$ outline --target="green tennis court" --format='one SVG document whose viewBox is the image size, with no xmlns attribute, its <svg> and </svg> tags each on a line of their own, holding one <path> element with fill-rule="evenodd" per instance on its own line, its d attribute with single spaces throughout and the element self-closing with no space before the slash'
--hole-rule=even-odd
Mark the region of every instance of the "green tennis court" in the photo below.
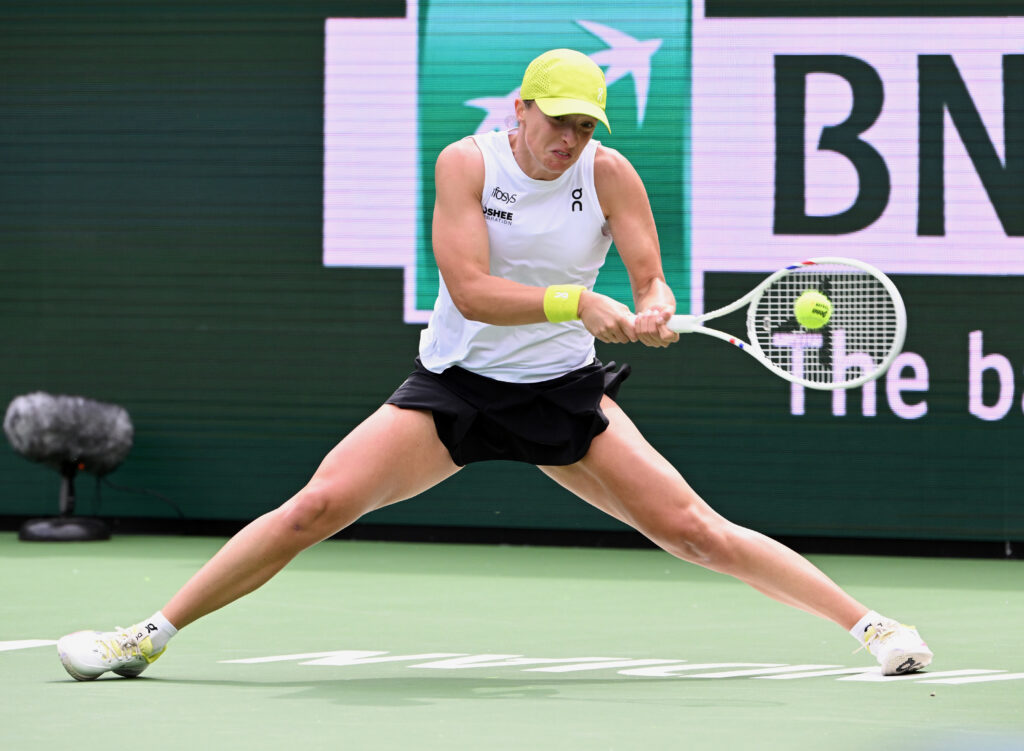
<svg viewBox="0 0 1024 751">
<path fill-rule="evenodd" d="M 861 600 L 918 625 L 937 654 L 927 674 L 881 679 L 870 656 L 833 625 L 777 604 L 730 579 L 680 562 L 658 551 L 329 541 L 308 551 L 262 590 L 187 628 L 142 678 L 76 683 L 64 673 L 51 642 L 67 631 L 123 625 L 157 609 L 223 542 L 220 538 L 123 536 L 106 543 L 48 544 L 18 542 L 14 533 L 0 533 L 3 609 L 0 630 L 0 671 L 5 679 L 1 738 L 6 749 L 181 748 L 518 749 L 854 749 L 1024 749 L 1024 565 L 1019 561 L 833 556 L 813 556 L 815 562 Z"/>
</svg>

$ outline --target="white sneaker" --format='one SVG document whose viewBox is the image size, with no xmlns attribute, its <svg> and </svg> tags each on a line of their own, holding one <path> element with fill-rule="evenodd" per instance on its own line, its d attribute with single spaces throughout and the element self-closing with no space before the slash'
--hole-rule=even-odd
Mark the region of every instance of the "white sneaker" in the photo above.
<svg viewBox="0 0 1024 751">
<path fill-rule="evenodd" d="M 64 636 L 56 644 L 62 663 L 69 674 L 78 681 L 94 680 L 104 672 L 111 671 L 120 676 L 134 678 L 141 674 L 148 666 L 162 655 L 167 647 L 155 652 L 152 641 L 144 629 L 136 626 L 129 629 L 118 628 L 110 632 L 80 631 Z"/>
<path fill-rule="evenodd" d="M 901 624 L 895 621 L 885 620 L 867 625 L 863 637 L 863 644 L 879 662 L 883 675 L 899 675 L 920 670 L 931 663 L 933 654 L 921 637 L 915 627 Z"/>
</svg>

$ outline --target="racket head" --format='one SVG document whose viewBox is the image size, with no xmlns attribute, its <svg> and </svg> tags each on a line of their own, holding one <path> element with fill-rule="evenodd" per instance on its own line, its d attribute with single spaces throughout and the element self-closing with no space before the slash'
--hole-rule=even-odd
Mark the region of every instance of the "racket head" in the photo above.
<svg viewBox="0 0 1024 751">
<path fill-rule="evenodd" d="M 810 388 L 827 390 L 858 387 L 882 375 L 901 351 L 905 340 L 907 323 L 904 303 L 894 283 L 880 270 L 860 260 L 838 257 L 818 257 L 789 266 L 774 273 L 757 287 L 747 310 L 747 330 L 751 346 L 763 359 L 765 365 L 782 377 Z M 794 306 L 797 298 L 806 290 L 816 290 L 826 295 L 832 303 L 832 314 L 827 324 L 820 329 L 807 329 L 796 321 Z"/>
</svg>

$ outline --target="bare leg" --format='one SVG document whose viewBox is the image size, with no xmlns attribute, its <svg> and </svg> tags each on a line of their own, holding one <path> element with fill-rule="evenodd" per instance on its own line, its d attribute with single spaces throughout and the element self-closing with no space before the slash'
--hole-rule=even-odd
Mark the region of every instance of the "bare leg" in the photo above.
<svg viewBox="0 0 1024 751">
<path fill-rule="evenodd" d="M 353 431 L 327 455 L 308 484 L 285 504 L 253 521 L 238 533 L 177 592 L 161 611 L 178 629 L 260 587 L 279 571 L 301 551 L 343 529 L 368 512 L 418 494 L 455 473 L 459 469 L 437 437 L 430 413 L 384 405 Z"/>
<path fill-rule="evenodd" d="M 852 598 L 809 561 L 775 540 L 727 521 L 708 506 L 665 459 L 652 448 L 621 409 L 607 397 L 601 405 L 610 421 L 608 429 L 596 438 L 584 459 L 572 466 L 541 468 L 545 473 L 588 502 L 643 533 L 662 548 L 680 558 L 735 577 L 779 601 L 831 620 L 849 631 L 869 609 Z"/>
</svg>

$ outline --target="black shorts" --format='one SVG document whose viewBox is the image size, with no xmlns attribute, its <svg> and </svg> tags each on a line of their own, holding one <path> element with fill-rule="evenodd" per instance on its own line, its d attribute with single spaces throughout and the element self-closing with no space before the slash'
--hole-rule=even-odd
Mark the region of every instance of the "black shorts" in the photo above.
<svg viewBox="0 0 1024 751">
<path fill-rule="evenodd" d="M 454 366 L 439 374 L 426 370 L 417 358 L 416 369 L 386 402 L 400 408 L 431 410 L 438 435 L 456 464 L 463 465 L 486 460 L 512 460 L 538 465 L 567 465 L 583 459 L 594 437 L 605 430 L 609 421 L 599 406 L 603 394 L 615 398 L 621 384 L 630 373 L 628 364 L 615 371 L 615 362 L 604 365 L 599 361 L 554 379 L 532 383 L 513 383 L 494 380 Z"/>
</svg>

